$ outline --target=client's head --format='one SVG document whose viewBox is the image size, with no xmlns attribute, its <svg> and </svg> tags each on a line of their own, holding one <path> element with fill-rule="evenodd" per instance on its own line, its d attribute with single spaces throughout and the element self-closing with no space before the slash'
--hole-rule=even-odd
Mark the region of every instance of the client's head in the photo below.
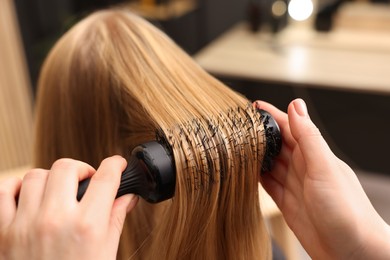
<svg viewBox="0 0 390 260">
<path fill-rule="evenodd" d="M 38 89 L 36 116 L 35 165 L 48 168 L 57 158 L 68 157 L 85 161 L 96 167 L 106 157 L 115 154 L 126 156 L 137 144 L 163 137 L 172 148 L 176 166 L 176 185 L 174 198 L 158 205 L 150 205 L 142 200 L 129 216 L 122 237 L 119 253 L 121 258 L 162 259 L 260 259 L 270 258 L 269 243 L 259 207 L 258 192 L 258 179 L 265 150 L 264 130 L 260 122 L 260 115 L 245 98 L 230 89 L 204 71 L 165 35 L 143 19 L 125 11 L 100 11 L 91 15 L 76 25 L 61 38 L 49 54 L 42 69 Z"/>
</svg>

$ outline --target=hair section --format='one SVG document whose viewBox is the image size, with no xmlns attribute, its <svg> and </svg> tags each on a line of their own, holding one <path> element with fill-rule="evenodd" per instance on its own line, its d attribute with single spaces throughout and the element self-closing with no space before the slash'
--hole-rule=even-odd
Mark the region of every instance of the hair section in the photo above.
<svg viewBox="0 0 390 260">
<path fill-rule="evenodd" d="M 127 155 L 136 145 L 156 138 L 156 131 L 167 140 L 172 148 L 177 171 L 175 195 L 173 199 L 153 206 L 141 200 L 128 217 L 122 236 L 118 258 L 125 259 L 270 259 L 269 240 L 260 211 L 258 193 L 258 179 L 265 150 L 264 131 L 260 122 L 260 113 L 253 109 L 248 100 L 235 92 L 205 72 L 167 36 L 143 19 L 128 12 L 111 10 L 97 12 L 84 19 L 64 35 L 51 51 L 44 64 L 39 80 L 36 115 L 35 164 L 40 167 L 49 167 L 57 158 L 69 157 L 85 161 L 97 168 L 102 159 L 113 154 Z"/>
</svg>

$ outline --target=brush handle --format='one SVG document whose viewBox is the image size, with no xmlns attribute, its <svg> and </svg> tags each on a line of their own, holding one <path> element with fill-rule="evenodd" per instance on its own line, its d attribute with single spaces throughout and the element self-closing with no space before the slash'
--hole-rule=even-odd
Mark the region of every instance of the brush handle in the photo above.
<svg viewBox="0 0 390 260">
<path fill-rule="evenodd" d="M 84 195 L 89 185 L 91 179 L 89 178 L 86 179 L 80 182 L 79 183 L 77 195 L 77 199 L 79 202 Z"/>
<path fill-rule="evenodd" d="M 128 162 L 126 169 L 122 173 L 121 178 L 120 185 L 117 192 L 116 198 L 117 198 L 125 194 L 131 193 L 135 193 L 141 196 L 147 194 L 148 185 L 148 181 L 145 177 L 147 169 L 143 168 L 141 162 L 133 155 Z M 77 200 L 80 201 L 84 195 L 89 185 L 91 178 L 89 178 L 79 182 L 79 185 L 77 195 Z"/>
<path fill-rule="evenodd" d="M 169 150 L 164 146 L 156 141 L 152 141 L 138 146 L 134 149 L 126 167 L 122 174 L 119 188 L 116 197 L 117 198 L 125 194 L 133 193 L 140 196 L 150 203 L 156 203 L 171 198 L 174 192 L 176 176 L 173 159 Z M 80 182 L 77 194 L 77 200 L 80 201 L 87 190 L 91 179 L 89 178 Z"/>
</svg>

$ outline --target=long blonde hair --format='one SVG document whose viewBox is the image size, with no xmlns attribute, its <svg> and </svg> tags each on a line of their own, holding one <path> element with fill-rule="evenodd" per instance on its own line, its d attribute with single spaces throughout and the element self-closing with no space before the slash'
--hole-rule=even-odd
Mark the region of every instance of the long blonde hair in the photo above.
<svg viewBox="0 0 390 260">
<path fill-rule="evenodd" d="M 119 259 L 267 259 L 271 257 L 269 240 L 259 207 L 258 192 L 258 180 L 265 147 L 264 133 L 255 110 L 248 106 L 248 100 L 230 89 L 204 71 L 165 35 L 142 18 L 125 11 L 106 10 L 94 13 L 76 25 L 62 37 L 48 55 L 41 72 L 38 89 L 36 113 L 36 135 L 34 153 L 36 166 L 48 168 L 58 158 L 69 157 L 85 161 L 95 167 L 106 157 L 115 154 L 127 155 L 136 145 L 156 138 L 156 132 L 160 131 L 172 146 L 176 165 L 176 185 L 174 198 L 157 205 L 151 205 L 141 200 L 136 208 L 127 218 L 118 253 Z"/>
</svg>

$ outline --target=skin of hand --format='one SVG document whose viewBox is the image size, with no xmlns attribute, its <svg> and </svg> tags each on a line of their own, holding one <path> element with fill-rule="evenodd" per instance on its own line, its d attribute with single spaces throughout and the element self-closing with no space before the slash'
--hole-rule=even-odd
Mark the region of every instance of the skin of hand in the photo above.
<svg viewBox="0 0 390 260">
<path fill-rule="evenodd" d="M 115 259 L 126 214 L 134 208 L 138 200 L 136 196 L 129 194 L 115 199 L 116 193 L 120 183 L 120 176 L 126 165 L 126 160 L 119 156 L 114 156 L 103 160 L 97 171 L 87 164 L 82 162 L 70 159 L 60 159 L 53 164 L 50 170 L 34 169 L 28 172 L 22 180 L 18 178 L 3 179 L 0 183 L 0 259 L 105 259 Z M 78 202 L 76 198 L 79 181 L 92 176 L 91 181 L 83 198 Z M 14 199 L 18 196 L 18 200 Z"/>
<path fill-rule="evenodd" d="M 287 223 L 310 256 L 314 259 L 390 259 L 390 228 L 374 209 L 352 169 L 333 154 L 320 132 L 309 117 L 304 100 L 296 99 L 288 106 L 288 115 L 266 102 L 256 101 L 254 105 L 271 113 L 280 126 L 283 140 L 282 149 L 271 172 L 263 174 L 260 181 L 280 209 Z"/>
</svg>

